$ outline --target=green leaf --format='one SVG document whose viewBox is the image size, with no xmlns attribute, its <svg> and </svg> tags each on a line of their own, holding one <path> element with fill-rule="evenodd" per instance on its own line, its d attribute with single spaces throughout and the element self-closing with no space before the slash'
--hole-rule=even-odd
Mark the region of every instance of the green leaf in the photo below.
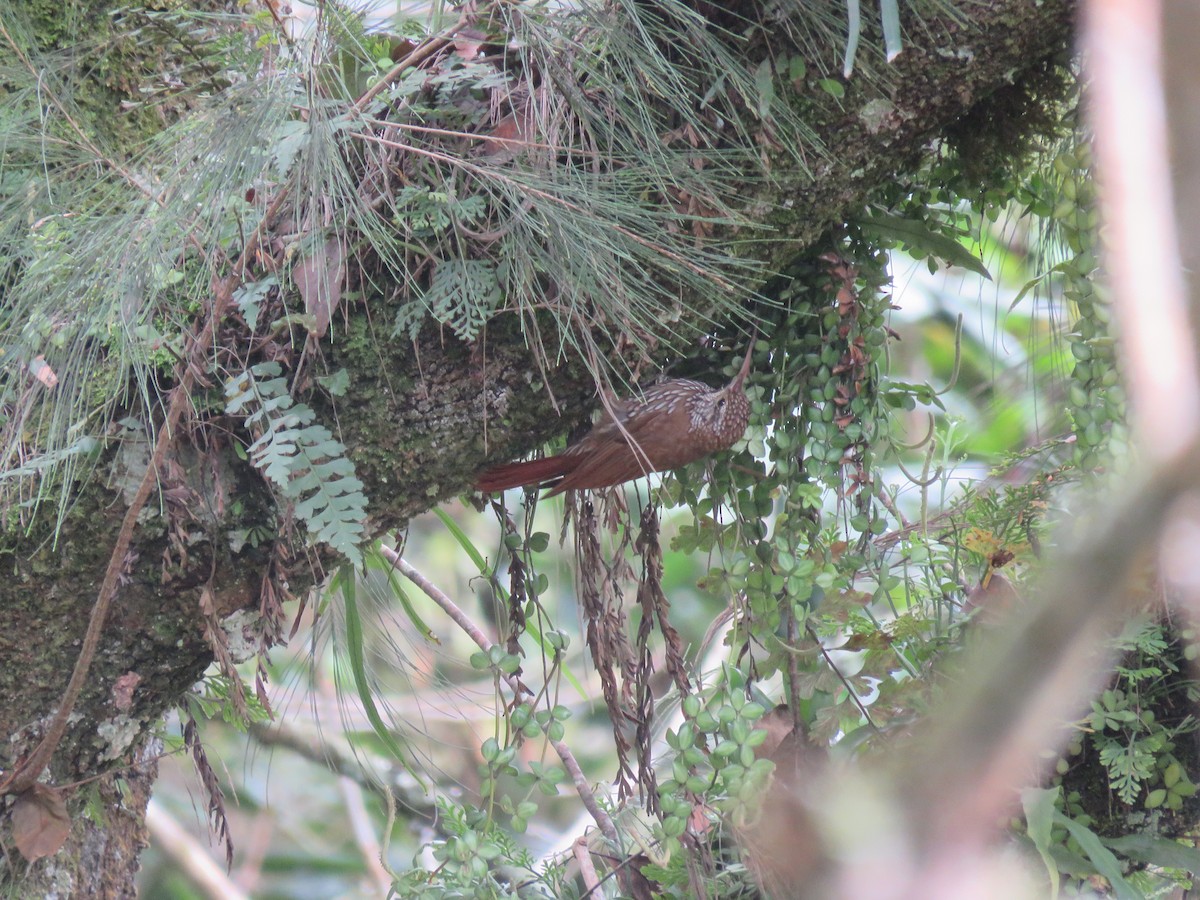
<svg viewBox="0 0 1200 900">
<path fill-rule="evenodd" d="M 1056 811 L 1053 820 L 1067 829 L 1096 868 L 1099 874 L 1108 880 L 1116 897 L 1120 900 L 1138 900 L 1142 895 L 1125 880 L 1119 861 L 1094 832 L 1072 819 Z"/>
<path fill-rule="evenodd" d="M 310 138 L 309 123 L 296 119 L 277 126 L 273 136 L 271 146 L 277 171 L 281 175 L 287 174 L 298 152 L 308 145 Z"/>
<path fill-rule="evenodd" d="M 353 464 L 346 456 L 345 447 L 322 425 L 313 423 L 317 414 L 307 405 L 293 402 L 286 379 L 279 377 L 280 365 L 270 362 L 255 366 L 225 381 L 226 413 L 243 416 L 248 427 L 263 431 L 247 450 L 251 462 L 277 488 L 283 499 L 292 502 L 294 515 L 305 524 L 311 537 L 341 553 L 358 569 L 363 563 L 361 544 L 365 532 L 366 500 L 362 482 L 355 477 Z"/>
<path fill-rule="evenodd" d="M 1057 266 L 1055 268 L 1036 276 L 1024 284 L 1008 307 L 1009 312 L 1015 309 L 1018 304 L 1033 290 L 1037 288 L 1043 281 L 1047 280 L 1052 272 L 1061 267 Z"/>
<path fill-rule="evenodd" d="M 470 539 L 452 517 L 438 506 L 434 511 L 443 524 L 469 556 L 481 575 L 488 576 L 489 570 L 486 561 Z"/>
<path fill-rule="evenodd" d="M 364 644 L 362 625 L 356 598 L 356 571 L 348 565 L 340 566 L 330 584 L 332 590 L 339 591 L 343 599 L 346 625 L 346 641 L 351 672 L 360 701 L 375 734 L 396 760 L 421 784 L 423 789 L 428 789 L 409 761 L 406 755 L 385 723 L 374 701 L 365 667 Z"/>
<path fill-rule="evenodd" d="M 799 87 L 806 75 L 807 70 L 806 63 L 803 57 L 793 53 L 789 58 L 788 71 L 789 78 L 795 87 Z"/>
<path fill-rule="evenodd" d="M 279 283 L 277 276 L 270 275 L 259 281 L 245 283 L 233 293 L 233 299 L 251 331 L 255 331 L 258 326 L 257 318 L 260 304 L 267 296 L 272 287 L 277 287 Z"/>
<path fill-rule="evenodd" d="M 822 79 L 818 82 L 819 87 L 831 96 L 839 100 L 843 98 L 845 93 L 845 88 L 838 80 L 830 78 Z"/>
<path fill-rule="evenodd" d="M 1050 879 L 1053 897 L 1057 897 L 1059 890 L 1059 870 L 1051 854 L 1051 834 L 1056 801 L 1062 788 L 1046 789 L 1029 788 L 1021 791 L 1021 800 L 1026 822 L 1027 832 L 1046 868 Z"/>
<path fill-rule="evenodd" d="M 400 305 L 397 312 L 391 337 L 396 338 L 403 336 L 412 341 L 416 340 L 429 312 L 424 302 L 418 299 L 414 299 Z"/>
<path fill-rule="evenodd" d="M 770 118 L 771 106 L 775 98 L 774 75 L 770 58 L 768 57 L 762 60 L 755 72 L 755 81 L 758 92 L 758 114 L 764 121 Z"/>
<path fill-rule="evenodd" d="M 364 560 L 366 567 L 373 568 L 385 572 L 389 586 L 400 603 L 410 621 L 423 637 L 436 643 L 440 643 L 434 632 L 422 619 L 413 606 L 410 599 L 404 590 L 398 573 L 395 567 L 381 554 L 377 541 L 365 550 Z"/>
<path fill-rule="evenodd" d="M 487 260 L 450 259 L 438 262 L 424 299 L 436 319 L 450 327 L 463 342 L 473 341 L 482 327 L 500 302 L 502 295 L 495 265 Z"/>
<path fill-rule="evenodd" d="M 318 376 L 316 380 L 334 397 L 340 397 L 344 395 L 349 386 L 349 376 L 346 369 L 342 368 L 327 376 Z"/>
<path fill-rule="evenodd" d="M 1104 839 L 1105 845 L 1112 850 L 1136 861 L 1166 868 L 1183 869 L 1195 875 L 1200 875 L 1200 848 L 1187 846 L 1167 838 L 1149 834 L 1134 834 L 1121 837 Z"/>
<path fill-rule="evenodd" d="M 487 762 L 495 762 L 500 753 L 500 748 L 495 737 L 490 737 L 485 740 L 481 746 L 481 756 Z"/>
<path fill-rule="evenodd" d="M 941 232 L 931 229 L 928 222 L 876 211 L 855 220 L 859 225 L 881 237 L 896 240 L 909 249 L 917 249 L 941 259 L 950 264 L 968 269 L 991 281 L 992 277 L 982 262 L 956 240 Z"/>
</svg>

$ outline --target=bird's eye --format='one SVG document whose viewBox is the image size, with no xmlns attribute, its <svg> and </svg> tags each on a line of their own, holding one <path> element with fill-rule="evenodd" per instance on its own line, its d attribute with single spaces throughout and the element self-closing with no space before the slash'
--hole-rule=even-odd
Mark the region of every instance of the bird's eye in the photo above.
<svg viewBox="0 0 1200 900">
<path fill-rule="evenodd" d="M 717 409 L 723 409 L 726 404 L 726 398 L 722 398 L 717 401 Z"/>
</svg>

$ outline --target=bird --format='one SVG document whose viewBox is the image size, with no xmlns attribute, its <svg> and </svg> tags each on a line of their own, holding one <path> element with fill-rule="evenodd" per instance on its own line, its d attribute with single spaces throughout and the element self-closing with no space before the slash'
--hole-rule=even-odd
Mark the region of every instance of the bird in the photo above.
<svg viewBox="0 0 1200 900">
<path fill-rule="evenodd" d="M 668 379 L 646 388 L 639 397 L 614 401 L 586 435 L 558 455 L 521 462 L 504 463 L 487 469 L 478 476 L 475 487 L 486 494 L 520 486 L 552 487 L 546 496 L 551 497 L 570 490 L 611 487 L 650 473 L 673 470 L 710 454 L 728 449 L 742 437 L 749 422 L 750 404 L 744 389 L 754 347 L 753 338 L 739 371 L 728 385 L 718 390 L 692 379 Z"/>
</svg>

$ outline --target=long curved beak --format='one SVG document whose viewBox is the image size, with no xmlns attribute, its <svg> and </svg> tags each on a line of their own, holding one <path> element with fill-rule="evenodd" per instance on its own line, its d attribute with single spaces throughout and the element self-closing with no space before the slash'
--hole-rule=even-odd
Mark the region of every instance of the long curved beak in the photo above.
<svg viewBox="0 0 1200 900">
<path fill-rule="evenodd" d="M 730 388 L 739 389 L 741 388 L 749 371 L 757 338 L 757 330 L 756 328 L 751 337 L 745 357 L 739 371 L 730 384 Z"/>
</svg>

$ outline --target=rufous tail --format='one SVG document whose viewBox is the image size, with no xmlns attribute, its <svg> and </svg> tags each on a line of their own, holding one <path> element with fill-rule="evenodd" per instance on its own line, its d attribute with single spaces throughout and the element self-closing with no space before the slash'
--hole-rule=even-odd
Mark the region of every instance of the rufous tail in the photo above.
<svg viewBox="0 0 1200 900">
<path fill-rule="evenodd" d="M 477 489 L 485 493 L 497 492 L 520 486 L 539 485 L 547 481 L 564 476 L 573 470 L 581 460 L 563 454 L 554 456 L 522 462 L 507 463 L 489 468 L 479 475 L 475 485 Z"/>
</svg>

